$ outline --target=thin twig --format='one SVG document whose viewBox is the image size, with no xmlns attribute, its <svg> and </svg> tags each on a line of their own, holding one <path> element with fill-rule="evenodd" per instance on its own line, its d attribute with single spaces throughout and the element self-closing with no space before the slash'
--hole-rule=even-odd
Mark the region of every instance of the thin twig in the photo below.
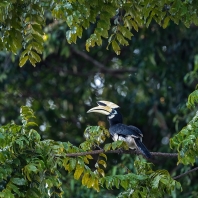
<svg viewBox="0 0 198 198">
<path fill-rule="evenodd" d="M 174 177 L 172 178 L 175 179 L 175 180 L 180 178 L 190 173 L 198 170 L 198 167 L 195 168 L 190 170 L 184 173 Z"/>
<path fill-rule="evenodd" d="M 138 70 L 135 68 L 127 68 L 111 69 L 107 68 L 106 66 L 89 56 L 88 54 L 78 50 L 74 48 L 72 48 L 72 51 L 86 60 L 88 60 L 90 62 L 99 69 L 100 69 L 100 71 L 108 73 L 115 74 L 128 73 L 135 72 Z"/>
</svg>

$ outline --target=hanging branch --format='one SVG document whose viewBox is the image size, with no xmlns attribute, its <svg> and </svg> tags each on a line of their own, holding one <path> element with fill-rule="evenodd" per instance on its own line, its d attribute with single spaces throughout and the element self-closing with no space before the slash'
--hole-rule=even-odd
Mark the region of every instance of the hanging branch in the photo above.
<svg viewBox="0 0 198 198">
<path fill-rule="evenodd" d="M 106 73 L 115 74 L 128 73 L 132 73 L 137 72 L 137 69 L 132 67 L 128 68 L 126 68 L 112 69 L 108 68 L 104 65 L 98 61 L 89 56 L 87 53 L 80 51 L 74 48 L 72 48 L 72 51 L 76 54 L 80 56 L 86 60 L 90 62 L 101 71 Z"/>
<path fill-rule="evenodd" d="M 180 178 L 190 173 L 198 170 L 198 167 L 195 168 L 190 170 L 184 173 L 174 177 L 172 178 L 175 179 L 175 180 Z"/>
</svg>

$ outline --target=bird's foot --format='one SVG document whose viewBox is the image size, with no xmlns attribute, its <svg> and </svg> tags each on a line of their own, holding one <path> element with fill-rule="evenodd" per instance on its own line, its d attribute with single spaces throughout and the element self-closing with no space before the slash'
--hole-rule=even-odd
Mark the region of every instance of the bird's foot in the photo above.
<svg viewBox="0 0 198 198">
<path fill-rule="evenodd" d="M 100 150 L 104 150 L 98 145 L 95 146 Z"/>
<path fill-rule="evenodd" d="M 123 149 L 121 148 L 118 149 L 118 154 L 122 154 L 123 153 Z"/>
</svg>

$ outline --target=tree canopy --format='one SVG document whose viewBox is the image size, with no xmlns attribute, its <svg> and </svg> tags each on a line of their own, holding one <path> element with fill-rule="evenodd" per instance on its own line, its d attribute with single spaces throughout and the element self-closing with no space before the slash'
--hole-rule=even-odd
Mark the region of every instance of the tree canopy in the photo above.
<svg viewBox="0 0 198 198">
<path fill-rule="evenodd" d="M 158 1 L 152 0 L 130 1 L 114 0 L 110 1 L 64 0 L 58 1 L 36 0 L 19 1 L 15 0 L 8 1 L 2 0 L 0 4 L 1 39 L 0 66 L 0 164 L 0 197 L 129 197 L 197 197 L 198 193 L 197 176 L 197 163 L 198 137 L 197 133 L 198 119 L 197 111 L 198 95 L 197 87 L 198 81 L 198 47 L 197 10 L 198 6 L 196 1 Z M 112 142 L 108 130 L 108 125 L 105 116 L 86 114 L 87 110 L 95 105 L 97 101 L 102 99 L 108 100 L 120 105 L 124 119 L 124 123 L 136 126 L 141 129 L 144 135 L 143 141 L 152 153 L 153 159 L 149 161 L 143 158 L 139 152 L 130 151 L 124 141 Z"/>
<path fill-rule="evenodd" d="M 103 39 L 108 39 L 107 50 L 110 44 L 117 55 L 121 50 L 120 45 L 127 46 L 129 45 L 128 39 L 129 41 L 133 35 L 134 30 L 136 31 L 144 25 L 148 27 L 153 19 L 154 20 L 165 29 L 168 25 L 170 20 L 175 22 L 177 24 L 181 21 L 188 28 L 193 22 L 196 26 L 198 23 L 198 13 L 197 8 L 198 4 L 196 1 L 166 0 L 161 1 L 153 0 L 130 1 L 124 0 L 91 1 L 87 0 L 56 0 L 52 1 L 42 0 L 33 0 L 21 1 L 13 0 L 11 1 L 3 0 L 0 5 L 1 39 L 0 45 L 1 49 L 6 49 L 16 54 L 18 50 L 23 49 L 23 50 L 20 56 L 20 61 L 19 65 L 23 66 L 28 59 L 34 67 L 36 63 L 41 61 L 40 55 L 43 51 L 43 45 L 46 38 L 45 33 L 43 28 L 46 24 L 46 15 L 49 14 L 60 23 L 67 23 L 66 37 L 68 43 L 76 43 L 77 38 L 82 38 L 83 31 L 91 27 L 91 23 L 95 25 L 91 28 L 92 32 L 86 40 L 86 50 L 89 51 L 89 48 L 96 45 L 101 46 Z"/>
</svg>

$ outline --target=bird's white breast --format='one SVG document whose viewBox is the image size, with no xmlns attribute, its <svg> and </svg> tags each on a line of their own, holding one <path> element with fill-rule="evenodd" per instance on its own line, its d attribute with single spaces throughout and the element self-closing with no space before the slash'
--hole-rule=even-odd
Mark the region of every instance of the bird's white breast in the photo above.
<svg viewBox="0 0 198 198">
<path fill-rule="evenodd" d="M 114 142 L 115 141 L 119 141 L 118 140 L 124 141 L 128 144 L 129 148 L 134 149 L 138 148 L 137 147 L 133 137 L 129 135 L 125 137 L 121 136 L 119 136 L 119 135 L 115 133 L 112 138 Z"/>
</svg>

